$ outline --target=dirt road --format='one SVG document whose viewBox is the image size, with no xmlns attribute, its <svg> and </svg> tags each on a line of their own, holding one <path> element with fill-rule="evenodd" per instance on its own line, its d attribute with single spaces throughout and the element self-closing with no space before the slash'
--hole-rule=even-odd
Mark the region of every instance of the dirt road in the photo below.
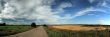
<svg viewBox="0 0 110 37">
<path fill-rule="evenodd" d="M 43 27 L 44 26 L 40 26 L 36 28 L 29 31 L 17 34 L 9 36 L 4 36 L 7 37 L 48 37 L 47 33 L 46 32 Z"/>
</svg>

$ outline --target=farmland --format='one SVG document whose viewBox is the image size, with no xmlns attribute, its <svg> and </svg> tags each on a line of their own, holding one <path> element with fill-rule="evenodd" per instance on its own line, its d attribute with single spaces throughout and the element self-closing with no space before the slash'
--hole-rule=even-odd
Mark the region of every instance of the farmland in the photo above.
<svg viewBox="0 0 110 37">
<path fill-rule="evenodd" d="M 49 26 L 49 28 L 55 29 L 59 29 L 70 30 L 81 31 L 94 30 L 98 29 L 99 30 L 105 30 L 107 28 L 103 26 L 93 26 L 95 27 L 91 26 L 87 26 L 77 25 L 62 25 L 60 26 Z"/>
<path fill-rule="evenodd" d="M 89 26 L 75 25 L 54 25 L 56 26 L 52 25 L 54 26 L 49 26 L 45 28 L 49 36 L 50 37 L 109 37 L 109 30 L 108 32 L 109 28 L 110 27 L 102 26 Z M 108 29 L 107 30 L 107 28 L 108 28 Z"/>
<path fill-rule="evenodd" d="M 36 25 L 36 27 L 40 26 L 44 26 L 44 28 L 46 31 L 48 36 L 51 37 L 109 37 L 110 30 L 110 26 L 108 25 L 109 26 L 103 25 Z M 31 25 L 8 25 L 4 26 L 0 26 L 0 36 L 6 36 L 15 34 L 20 33 L 33 29 L 35 27 L 31 27 Z M 37 30 L 36 29 L 36 31 L 37 31 Z M 33 31 L 33 33 L 34 33 L 34 32 Z M 30 33 L 30 35 L 31 35 L 31 34 Z"/>
</svg>

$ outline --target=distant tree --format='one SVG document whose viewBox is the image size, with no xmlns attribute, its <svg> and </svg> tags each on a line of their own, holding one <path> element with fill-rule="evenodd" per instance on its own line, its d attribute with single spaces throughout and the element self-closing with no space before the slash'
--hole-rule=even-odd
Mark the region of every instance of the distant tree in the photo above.
<svg viewBox="0 0 110 37">
<path fill-rule="evenodd" d="M 31 23 L 31 27 L 35 27 L 34 28 L 36 27 L 36 23 L 32 22 L 34 23 Z"/>
<path fill-rule="evenodd" d="M 6 26 L 6 23 L 0 23 L 0 26 Z"/>
<path fill-rule="evenodd" d="M 3 26 L 6 26 L 6 23 L 3 23 Z"/>
<path fill-rule="evenodd" d="M 43 24 L 44 27 L 48 27 L 47 24 Z"/>
</svg>

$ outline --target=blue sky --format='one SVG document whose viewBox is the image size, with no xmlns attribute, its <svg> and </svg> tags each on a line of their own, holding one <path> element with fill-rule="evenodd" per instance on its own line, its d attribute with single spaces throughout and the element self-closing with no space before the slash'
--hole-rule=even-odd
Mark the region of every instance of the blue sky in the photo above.
<svg viewBox="0 0 110 37">
<path fill-rule="evenodd" d="M 35 22 L 39 24 L 110 24 L 110 0 L 0 0 L 0 22 L 15 23 L 30 23 Z"/>
</svg>

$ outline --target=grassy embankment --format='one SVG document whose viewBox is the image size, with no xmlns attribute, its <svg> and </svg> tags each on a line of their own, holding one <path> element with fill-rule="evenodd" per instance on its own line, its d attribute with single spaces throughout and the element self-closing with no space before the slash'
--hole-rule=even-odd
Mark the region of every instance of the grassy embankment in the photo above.
<svg viewBox="0 0 110 37">
<path fill-rule="evenodd" d="M 0 36 L 6 36 L 15 34 L 27 31 L 31 29 L 34 29 L 29 25 L 7 25 L 5 26 L 0 26 Z"/>
</svg>

